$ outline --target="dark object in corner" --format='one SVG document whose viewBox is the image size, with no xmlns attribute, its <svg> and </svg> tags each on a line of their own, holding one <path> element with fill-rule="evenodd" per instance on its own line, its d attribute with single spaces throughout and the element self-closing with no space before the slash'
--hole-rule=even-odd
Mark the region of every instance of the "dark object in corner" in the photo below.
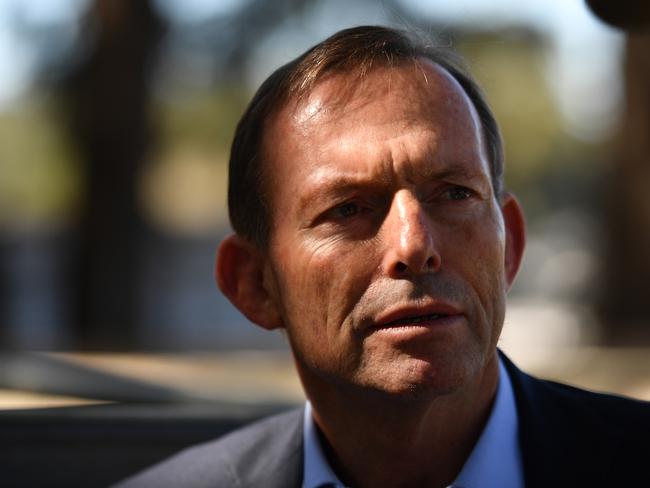
<svg viewBox="0 0 650 488">
<path fill-rule="evenodd" d="M 286 409 L 289 405 L 224 405 L 216 403 L 194 404 L 118 404 L 0 412 L 0 467 L 4 487 L 75 487 L 106 487 L 190 445 L 213 439 L 254 420 Z"/>
</svg>

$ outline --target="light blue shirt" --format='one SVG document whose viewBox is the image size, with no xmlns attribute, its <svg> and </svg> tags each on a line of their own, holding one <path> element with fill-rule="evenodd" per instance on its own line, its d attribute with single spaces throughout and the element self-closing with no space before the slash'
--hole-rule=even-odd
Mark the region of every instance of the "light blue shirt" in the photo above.
<svg viewBox="0 0 650 488">
<path fill-rule="evenodd" d="M 510 379 L 500 359 L 499 362 L 499 381 L 495 401 L 489 418 L 480 437 L 457 478 L 452 484 L 451 488 L 524 488 L 523 470 L 518 437 L 518 418 L 514 396 Z M 304 471 L 303 488 L 316 488 L 326 483 L 330 483 L 337 488 L 345 487 L 332 470 L 323 452 L 315 424 L 313 420 L 311 403 L 307 402 L 305 407 L 303 440 L 304 460 Z"/>
</svg>

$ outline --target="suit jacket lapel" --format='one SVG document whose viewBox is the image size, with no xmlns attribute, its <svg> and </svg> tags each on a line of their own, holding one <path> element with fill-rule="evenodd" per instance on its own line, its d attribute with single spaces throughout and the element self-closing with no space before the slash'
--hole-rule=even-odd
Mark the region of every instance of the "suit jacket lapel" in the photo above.
<svg viewBox="0 0 650 488">
<path fill-rule="evenodd" d="M 247 451 L 247 455 L 242 457 L 235 455 L 231 457 L 230 462 L 238 482 L 238 486 L 249 488 L 264 486 L 270 488 L 283 488 L 300 487 L 303 476 L 303 421 L 304 409 L 300 408 L 273 419 L 273 423 L 265 423 L 263 427 L 265 434 L 256 433 L 257 443 L 255 447 Z"/>
</svg>

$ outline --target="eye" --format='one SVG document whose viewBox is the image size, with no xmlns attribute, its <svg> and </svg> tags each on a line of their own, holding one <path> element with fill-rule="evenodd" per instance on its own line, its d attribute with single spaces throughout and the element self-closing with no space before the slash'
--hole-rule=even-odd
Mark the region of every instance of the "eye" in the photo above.
<svg viewBox="0 0 650 488">
<path fill-rule="evenodd" d="M 455 201 L 464 200 L 472 196 L 472 191 L 466 188 L 459 186 L 453 186 L 448 191 L 448 195 L 450 199 Z"/>
<path fill-rule="evenodd" d="M 344 218 L 348 218 L 357 215 L 360 211 L 359 205 L 355 203 L 349 202 L 338 206 L 334 209 L 334 213 L 336 217 Z"/>
</svg>

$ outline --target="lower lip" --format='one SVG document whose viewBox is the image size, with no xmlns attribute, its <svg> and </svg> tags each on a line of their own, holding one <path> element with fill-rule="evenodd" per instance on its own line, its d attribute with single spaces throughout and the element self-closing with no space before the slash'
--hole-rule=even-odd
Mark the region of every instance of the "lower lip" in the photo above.
<svg viewBox="0 0 650 488">
<path fill-rule="evenodd" d="M 444 331 L 462 322 L 463 316 L 459 314 L 457 315 L 449 315 L 434 319 L 411 323 L 407 323 L 385 326 L 378 326 L 372 329 L 373 333 L 389 334 L 394 335 L 415 335 L 423 333 L 429 333 L 439 331 Z"/>
</svg>

